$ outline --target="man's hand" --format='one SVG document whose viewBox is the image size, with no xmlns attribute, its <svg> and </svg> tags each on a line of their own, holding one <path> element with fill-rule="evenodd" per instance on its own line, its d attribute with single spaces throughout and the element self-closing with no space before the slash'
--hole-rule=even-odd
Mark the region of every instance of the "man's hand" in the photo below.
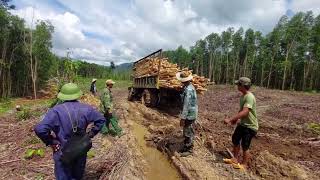
<svg viewBox="0 0 320 180">
<path fill-rule="evenodd" d="M 91 131 L 90 131 L 86 134 L 91 138 L 93 138 L 94 137 L 94 133 Z"/>
<path fill-rule="evenodd" d="M 54 153 L 55 152 L 56 152 L 60 150 L 60 145 L 58 144 L 54 144 L 52 145 L 51 146 L 51 147 Z"/>
<path fill-rule="evenodd" d="M 231 120 L 232 119 L 225 119 L 224 122 L 225 124 L 232 125 Z"/>
<path fill-rule="evenodd" d="M 180 122 L 180 127 L 184 127 L 185 123 L 185 119 L 181 119 Z"/>
<path fill-rule="evenodd" d="M 231 124 L 234 125 L 236 124 L 241 120 L 239 119 L 235 121 L 231 121 Z"/>
<path fill-rule="evenodd" d="M 107 118 L 112 118 L 112 114 L 113 116 L 112 111 L 111 113 L 109 107 L 105 112 L 104 116 Z"/>
</svg>

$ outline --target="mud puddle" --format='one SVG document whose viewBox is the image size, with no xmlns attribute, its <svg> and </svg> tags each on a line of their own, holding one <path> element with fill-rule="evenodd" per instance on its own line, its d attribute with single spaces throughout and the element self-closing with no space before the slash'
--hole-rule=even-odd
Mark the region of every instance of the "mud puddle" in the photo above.
<svg viewBox="0 0 320 180">
<path fill-rule="evenodd" d="M 169 161 L 166 156 L 156 149 L 152 147 L 148 147 L 144 138 L 148 131 L 143 125 L 138 124 L 138 123 L 133 121 L 132 125 L 133 129 L 133 133 L 135 136 L 137 140 L 137 142 L 148 165 L 148 172 L 146 172 L 146 179 L 159 180 L 164 180 L 162 179 L 170 180 L 174 180 L 181 179 L 179 174 L 172 164 Z"/>
</svg>

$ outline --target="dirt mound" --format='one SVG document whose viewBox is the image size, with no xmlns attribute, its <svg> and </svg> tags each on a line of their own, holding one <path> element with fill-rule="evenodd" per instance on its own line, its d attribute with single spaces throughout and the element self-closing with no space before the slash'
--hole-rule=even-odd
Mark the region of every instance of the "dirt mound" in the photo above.
<svg viewBox="0 0 320 180">
<path fill-rule="evenodd" d="M 300 180 L 305 179 L 316 179 L 314 176 L 303 167 L 296 163 L 290 161 L 286 161 L 284 160 L 280 157 L 275 156 L 271 154 L 267 151 L 262 151 L 256 159 L 255 163 L 254 163 L 256 167 L 256 173 L 262 177 L 262 178 L 269 179 L 296 179 Z"/>
</svg>

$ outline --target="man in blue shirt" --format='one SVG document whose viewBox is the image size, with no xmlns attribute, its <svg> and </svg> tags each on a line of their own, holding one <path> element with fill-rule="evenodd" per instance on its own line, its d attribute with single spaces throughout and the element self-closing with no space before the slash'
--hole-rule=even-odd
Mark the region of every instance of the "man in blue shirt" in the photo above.
<svg viewBox="0 0 320 180">
<path fill-rule="evenodd" d="M 58 95 L 58 99 L 62 100 L 63 103 L 55 106 L 49 110 L 46 114 L 44 118 L 40 123 L 36 125 L 35 130 L 36 135 L 48 146 L 51 146 L 53 150 L 53 157 L 55 165 L 55 176 L 57 180 L 78 180 L 82 179 L 84 172 L 86 164 L 86 154 L 78 158 L 74 161 L 72 165 L 67 165 L 62 163 L 61 159 L 62 153 L 61 148 L 62 150 L 70 138 L 73 132 L 74 128 L 86 132 L 87 127 L 90 123 L 94 123 L 93 127 L 88 133 L 89 137 L 92 138 L 99 132 L 105 122 L 105 119 L 102 114 L 89 105 L 83 104 L 76 100 L 81 97 L 82 93 L 78 86 L 72 83 L 69 83 L 64 85 Z M 75 120 L 76 128 L 71 119 Z"/>
</svg>

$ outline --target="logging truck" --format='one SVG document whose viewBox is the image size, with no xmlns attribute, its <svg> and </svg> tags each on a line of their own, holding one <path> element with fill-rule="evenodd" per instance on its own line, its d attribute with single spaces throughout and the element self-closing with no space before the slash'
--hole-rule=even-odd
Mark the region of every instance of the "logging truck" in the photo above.
<svg viewBox="0 0 320 180">
<path fill-rule="evenodd" d="M 132 101 L 135 100 L 139 100 L 143 104 L 149 107 L 154 107 L 160 104 L 169 104 L 167 103 L 179 105 L 180 100 L 180 96 L 181 90 L 177 89 L 178 88 L 173 88 L 162 86 L 160 82 L 161 80 L 160 72 L 160 68 L 162 68 L 161 63 L 163 58 L 162 49 L 157 51 L 150 54 L 145 57 L 140 59 L 133 63 L 133 74 L 131 77 L 132 81 L 132 85 L 128 89 L 129 91 L 128 100 Z M 150 58 L 157 58 L 159 59 L 156 71 L 156 73 L 150 74 L 146 74 L 142 76 L 137 75 L 136 71 L 138 71 L 137 65 L 141 66 L 145 65 L 147 69 L 152 67 L 148 67 L 147 62 Z"/>
</svg>

